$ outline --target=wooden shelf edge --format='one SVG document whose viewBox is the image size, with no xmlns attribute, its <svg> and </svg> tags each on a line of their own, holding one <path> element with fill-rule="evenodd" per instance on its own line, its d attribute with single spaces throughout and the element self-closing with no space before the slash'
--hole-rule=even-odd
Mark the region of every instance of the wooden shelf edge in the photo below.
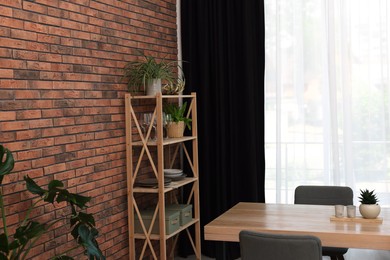
<svg viewBox="0 0 390 260">
<path fill-rule="evenodd" d="M 198 178 L 194 177 L 186 177 L 185 179 L 178 181 L 171 182 L 169 185 L 164 188 L 164 194 L 173 190 L 181 187 L 194 182 L 198 180 Z M 138 187 L 134 187 L 133 190 L 134 193 L 158 193 L 158 188 L 152 188 Z"/>
<path fill-rule="evenodd" d="M 135 99 L 155 99 L 156 97 L 157 96 L 149 95 L 140 95 L 134 96 L 136 95 L 131 95 L 130 93 L 126 93 L 124 94 L 130 96 L 130 98 Z M 193 98 L 196 96 L 193 94 L 189 95 L 161 95 L 162 98 Z"/>
<path fill-rule="evenodd" d="M 163 145 L 168 145 L 172 144 L 181 143 L 186 141 L 190 141 L 195 139 L 198 137 L 194 136 L 187 136 L 183 137 L 177 138 L 172 138 L 164 139 L 163 141 Z M 142 147 L 143 145 L 144 144 L 140 141 L 136 141 L 131 144 L 134 146 Z M 148 141 L 147 144 L 149 146 L 156 146 L 159 144 L 155 141 Z"/>
</svg>

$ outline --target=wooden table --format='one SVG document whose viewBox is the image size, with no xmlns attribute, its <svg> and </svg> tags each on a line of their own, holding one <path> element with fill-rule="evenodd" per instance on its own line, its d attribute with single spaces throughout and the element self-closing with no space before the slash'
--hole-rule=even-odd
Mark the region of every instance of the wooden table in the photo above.
<svg viewBox="0 0 390 260">
<path fill-rule="evenodd" d="M 247 203 L 241 202 L 208 224 L 204 228 L 205 240 L 228 241 L 239 242 L 238 234 L 242 230 L 248 230 L 262 232 L 285 234 L 308 234 L 316 236 L 320 238 L 323 246 L 328 246 L 352 248 L 360 248 L 384 250 L 390 250 L 390 208 L 383 208 L 379 217 L 383 219 L 382 223 L 361 219 L 357 222 L 351 221 L 331 221 L 330 218 L 334 213 L 334 206 L 306 205 L 276 204 L 252 203 Z M 357 216 L 360 216 L 359 212 L 357 206 Z"/>
</svg>

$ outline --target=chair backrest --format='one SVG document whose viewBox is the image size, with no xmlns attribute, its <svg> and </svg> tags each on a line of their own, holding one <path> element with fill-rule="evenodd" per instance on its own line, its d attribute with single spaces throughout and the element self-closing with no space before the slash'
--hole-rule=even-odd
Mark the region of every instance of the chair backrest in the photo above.
<svg viewBox="0 0 390 260">
<path fill-rule="evenodd" d="M 259 260 L 263 259 L 282 260 L 322 260 L 321 242 L 320 239 L 314 236 L 304 235 L 295 235 L 273 234 L 254 232 L 244 230 L 240 232 L 239 237 L 241 253 L 241 260 Z"/>
<path fill-rule="evenodd" d="M 294 200 L 295 198 L 294 204 L 302 204 L 325 205 L 353 205 L 353 192 L 350 187 L 340 186 L 298 186 L 295 190 L 295 195 Z"/>
</svg>

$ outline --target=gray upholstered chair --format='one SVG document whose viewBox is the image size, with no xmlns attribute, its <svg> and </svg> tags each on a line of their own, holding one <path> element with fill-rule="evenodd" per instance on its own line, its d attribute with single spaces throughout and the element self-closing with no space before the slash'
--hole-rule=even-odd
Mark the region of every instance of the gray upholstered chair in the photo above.
<svg viewBox="0 0 390 260">
<path fill-rule="evenodd" d="M 273 234 L 254 232 L 244 230 L 240 232 L 239 237 L 241 253 L 241 259 L 244 260 L 287 260 L 322 260 L 321 249 L 321 240 L 314 236 Z"/>
<path fill-rule="evenodd" d="M 298 186 L 295 190 L 295 204 L 302 204 L 325 205 L 353 205 L 353 192 L 350 187 L 338 186 Z M 343 255 L 349 250 L 345 248 L 323 247 L 322 252 L 323 256 L 330 256 L 332 260 L 342 260 L 344 259 Z"/>
</svg>

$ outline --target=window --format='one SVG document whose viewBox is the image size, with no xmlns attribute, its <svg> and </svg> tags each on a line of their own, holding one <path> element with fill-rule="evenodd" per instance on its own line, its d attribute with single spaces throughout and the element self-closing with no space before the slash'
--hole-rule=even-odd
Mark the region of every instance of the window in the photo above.
<svg viewBox="0 0 390 260">
<path fill-rule="evenodd" d="M 360 189 L 375 189 L 382 205 L 390 205 L 390 64 L 390 2 L 383 0 L 328 0 L 265 0 L 266 33 L 266 98 L 265 102 L 266 160 L 266 202 L 292 203 L 295 186 L 304 184 L 321 185 L 347 185 L 354 189 L 356 200 Z"/>
</svg>

